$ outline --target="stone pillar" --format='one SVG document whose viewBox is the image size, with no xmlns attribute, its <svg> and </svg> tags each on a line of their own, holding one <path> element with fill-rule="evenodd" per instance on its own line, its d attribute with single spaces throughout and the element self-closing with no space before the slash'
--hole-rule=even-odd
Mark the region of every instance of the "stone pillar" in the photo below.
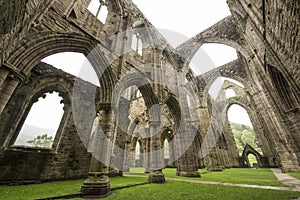
<svg viewBox="0 0 300 200">
<path fill-rule="evenodd" d="M 163 149 L 161 146 L 160 135 L 158 135 L 160 124 L 160 122 L 152 122 L 154 121 L 150 122 L 150 136 L 151 134 L 150 143 L 150 149 L 151 149 L 149 153 L 150 155 L 150 172 L 148 180 L 148 182 L 153 183 L 163 183 L 165 182 L 165 178 L 163 173 L 162 170 L 163 166 L 164 168 L 163 153 Z"/>
<path fill-rule="evenodd" d="M 144 167 L 145 152 L 145 143 L 146 145 L 145 139 L 140 139 L 141 143 L 140 150 L 140 166 L 143 167 Z"/>
<path fill-rule="evenodd" d="M 227 144 L 226 149 L 227 147 L 226 151 L 228 156 L 229 167 L 239 167 L 239 153 L 237 147 L 232 130 L 228 118 L 226 118 L 224 124 L 224 136 L 226 140 Z"/>
<path fill-rule="evenodd" d="M 181 120 L 179 126 L 178 124 L 179 129 L 174 137 L 176 146 L 175 149 L 177 161 L 177 170 L 176 175 L 180 176 L 195 177 L 200 177 L 200 174 L 198 170 L 198 165 L 196 148 L 194 142 L 197 133 L 194 133 L 192 128 L 190 112 L 188 106 L 187 98 L 186 93 L 185 73 L 181 72 L 177 72 L 178 88 L 178 94 L 179 102 L 181 110 Z"/>
<path fill-rule="evenodd" d="M 206 168 L 207 170 L 213 172 L 222 171 L 223 167 L 220 162 L 220 160 L 218 156 L 218 152 L 217 148 L 219 147 L 214 147 L 213 149 L 207 157 L 206 162 L 207 162 L 206 164 Z"/>
<path fill-rule="evenodd" d="M 226 164 L 224 151 L 222 147 L 222 146 L 219 145 L 217 149 L 219 162 L 220 162 L 221 168 L 223 171 L 226 167 L 226 165 L 225 162 Z"/>
<path fill-rule="evenodd" d="M 150 129 L 147 129 L 145 130 L 146 132 L 145 145 L 144 150 L 145 154 L 144 152 L 144 163 L 145 173 L 149 173 L 150 171 L 150 155 L 149 157 L 151 149 L 150 146 Z"/>
<path fill-rule="evenodd" d="M 81 192 L 84 197 L 88 196 L 95 197 L 105 197 L 110 195 L 111 194 L 110 185 L 110 180 L 108 176 L 108 167 L 104 165 L 104 164 L 100 162 L 94 157 L 92 157 L 88 174 L 88 178 L 85 180 L 81 189 Z"/>
<path fill-rule="evenodd" d="M 171 141 L 169 143 L 169 158 L 168 165 L 172 167 L 176 167 L 175 162 L 175 156 L 174 143 L 175 142 Z"/>
<path fill-rule="evenodd" d="M 128 166 L 132 167 L 136 167 L 136 159 L 135 161 L 136 153 L 136 144 L 135 146 L 131 146 L 130 153 L 130 165 Z"/>
<path fill-rule="evenodd" d="M 122 171 L 127 172 L 131 171 L 130 170 L 130 165 L 129 167 L 130 163 L 129 163 L 131 143 L 128 141 L 126 141 L 125 146 L 124 158 L 123 169 Z"/>
<path fill-rule="evenodd" d="M 1 69 L 0 67 L 0 94 L 1 92 L 3 88 L 2 89 L 3 84 L 7 77 L 9 73 L 9 71 L 5 69 Z"/>
<path fill-rule="evenodd" d="M 3 74 L 1 78 L 0 76 L 0 82 L 2 82 L 0 93 L 0 114 L 1 114 L 6 105 L 16 88 L 20 81 L 19 80 L 7 77 L 5 80 L 6 81 L 3 81 L 3 77 L 5 77 L 5 74 Z"/>
<path fill-rule="evenodd" d="M 112 148 L 111 141 L 113 135 L 114 129 L 114 124 L 115 126 L 112 109 L 108 106 L 101 110 L 100 109 L 98 116 L 95 118 L 92 132 L 90 138 L 88 149 L 89 152 L 92 153 L 92 157 L 90 167 L 88 174 L 88 178 L 85 180 L 81 189 L 81 192 L 84 197 L 105 197 L 111 194 L 110 184 L 110 180 L 108 176 L 111 152 Z"/>
<path fill-rule="evenodd" d="M 221 161 L 219 157 L 219 145 L 218 140 L 220 139 L 218 133 L 216 129 L 218 125 L 214 125 L 217 123 L 216 119 L 213 118 L 211 122 L 211 125 L 208 130 L 205 137 L 206 139 L 203 144 L 205 153 L 206 156 L 204 160 L 205 162 L 205 166 L 208 171 L 222 171 L 223 167 L 221 163 Z"/>
</svg>

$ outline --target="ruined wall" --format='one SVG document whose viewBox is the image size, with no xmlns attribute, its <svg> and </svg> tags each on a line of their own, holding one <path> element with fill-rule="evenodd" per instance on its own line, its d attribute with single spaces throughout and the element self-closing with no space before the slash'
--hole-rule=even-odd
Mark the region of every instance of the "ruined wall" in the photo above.
<svg viewBox="0 0 300 200">
<path fill-rule="evenodd" d="M 256 91 L 252 94 L 255 106 L 260 110 L 265 122 L 264 125 L 271 135 L 270 138 L 274 141 L 282 167 L 283 171 L 294 170 L 298 170 L 299 166 L 299 121 L 296 116 L 299 115 L 299 85 L 297 75 L 298 71 L 296 65 L 298 57 L 295 52 L 299 50 L 297 42 L 299 36 L 295 27 L 299 22 L 298 18 L 299 14 L 298 10 L 299 6 L 299 2 L 294 1 L 290 2 L 274 1 L 264 1 L 260 4 L 255 3 L 249 1 L 228 1 L 229 6 L 236 21 L 248 44 L 249 50 L 253 53 L 247 60 L 248 66 L 256 86 Z M 289 48 L 292 42 L 293 47 Z"/>
<path fill-rule="evenodd" d="M 91 127 L 91 123 L 85 126 L 86 135 L 80 135 L 74 123 L 74 119 L 71 109 L 71 93 L 73 85 L 76 80 L 84 83 L 84 81 L 76 79 L 75 77 L 44 63 L 39 63 L 32 71 L 29 81 L 19 86 L 16 93 L 13 97 L 4 111 L 4 112 L 10 115 L 1 115 L 1 142 L 2 146 L 0 162 L 0 167 L 2 172 L 0 178 L 0 182 L 15 181 L 40 181 L 81 178 L 86 177 L 88 171 L 91 156 L 87 151 L 86 146 L 89 138 Z M 33 103 L 36 99 L 45 93 L 53 91 L 58 91 L 64 100 L 64 114 L 61 122 L 55 137 L 52 149 L 48 149 L 20 146 L 15 146 L 14 143 Z M 88 98 L 83 104 L 89 105 L 90 103 Z M 86 84 L 82 84 L 82 89 L 86 89 Z"/>
</svg>

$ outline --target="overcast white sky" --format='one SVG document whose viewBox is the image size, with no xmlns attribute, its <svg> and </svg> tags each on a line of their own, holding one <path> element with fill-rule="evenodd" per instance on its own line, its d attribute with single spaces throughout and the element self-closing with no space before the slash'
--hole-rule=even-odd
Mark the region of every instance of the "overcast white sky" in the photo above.
<svg viewBox="0 0 300 200">
<path fill-rule="evenodd" d="M 201 0 L 184 0 L 133 0 L 148 19 L 155 27 L 157 27 L 170 43 L 175 46 L 183 42 L 187 39 L 199 33 L 222 19 L 231 14 L 225 0 L 209 0 L 205 1 Z M 68 53 L 64 53 L 51 56 L 47 58 L 43 59 L 43 61 L 63 70 L 75 75 L 78 75 L 80 68 L 85 61 L 85 57 L 80 54 Z M 203 46 L 202 50 L 208 54 L 213 64 L 212 66 L 205 66 L 211 69 L 224 64 L 237 58 L 234 48 L 223 45 L 208 44 Z M 31 115 L 27 118 L 26 123 L 46 128 L 58 127 L 59 120 L 54 120 L 59 117 L 52 116 L 43 122 L 35 115 L 39 113 L 46 113 L 49 108 L 53 111 L 52 102 L 59 102 L 60 100 L 57 96 L 56 100 L 52 100 L 47 102 L 45 111 L 40 106 L 36 111 L 32 110 L 31 112 L 36 112 L 36 114 Z M 251 125 L 250 121 L 245 110 L 238 109 L 236 106 L 232 106 L 229 112 L 229 121 Z M 195 55 L 191 66 L 196 69 L 196 73 L 200 74 L 207 71 L 204 66 Z M 174 33 L 182 36 L 178 39 L 174 41 Z M 39 124 L 35 123 L 40 120 Z M 95 79 L 96 75 L 92 78 Z"/>
</svg>

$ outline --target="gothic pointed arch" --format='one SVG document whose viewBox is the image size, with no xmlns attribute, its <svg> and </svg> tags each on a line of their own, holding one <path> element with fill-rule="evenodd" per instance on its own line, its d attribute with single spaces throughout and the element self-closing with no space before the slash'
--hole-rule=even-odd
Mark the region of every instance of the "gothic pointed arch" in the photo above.
<svg viewBox="0 0 300 200">
<path fill-rule="evenodd" d="M 249 55 L 248 51 L 245 48 L 245 42 L 236 25 L 232 16 L 228 16 L 208 29 L 200 33 L 176 48 L 178 55 L 185 59 L 185 63 L 183 67 L 185 69 L 187 68 L 189 63 L 196 53 L 204 43 L 218 43 L 230 46 L 236 49 L 241 52 L 243 56 L 247 58 Z"/>
</svg>

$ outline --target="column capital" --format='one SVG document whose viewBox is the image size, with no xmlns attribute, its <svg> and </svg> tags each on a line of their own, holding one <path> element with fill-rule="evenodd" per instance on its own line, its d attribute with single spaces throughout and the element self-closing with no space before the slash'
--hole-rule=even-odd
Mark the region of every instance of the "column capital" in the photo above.
<svg viewBox="0 0 300 200">
<path fill-rule="evenodd" d="M 26 78 L 26 75 L 13 65 L 9 63 L 5 62 L 4 62 L 2 63 L 1 64 L 1 68 L 2 66 L 5 70 L 6 69 L 10 72 L 9 76 L 12 78 L 17 80 L 21 82 L 22 81 L 26 80 L 27 76 Z"/>
</svg>

